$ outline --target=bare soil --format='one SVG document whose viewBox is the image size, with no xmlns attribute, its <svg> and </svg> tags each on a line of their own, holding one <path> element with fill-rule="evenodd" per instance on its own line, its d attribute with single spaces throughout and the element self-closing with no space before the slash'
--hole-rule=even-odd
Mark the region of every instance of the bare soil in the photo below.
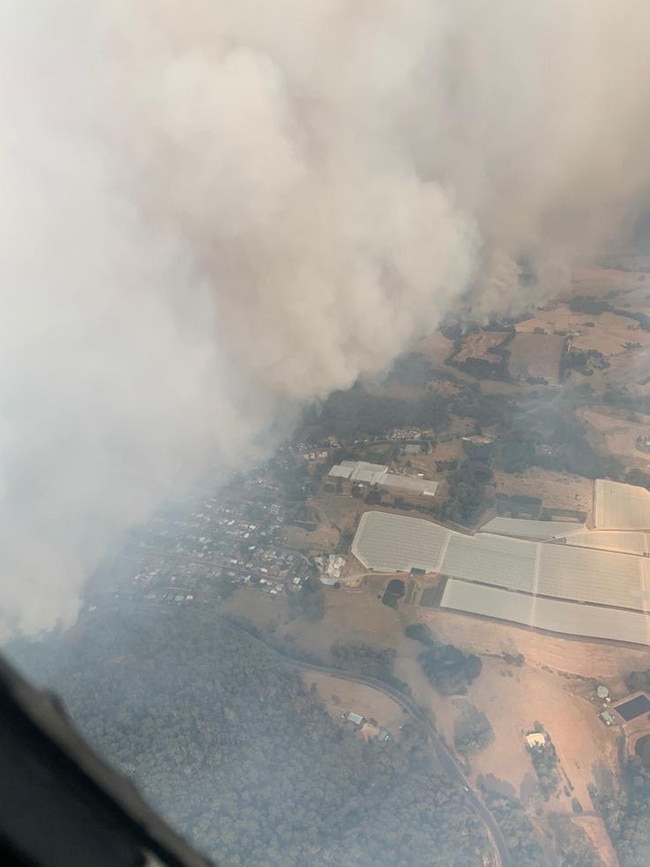
<svg viewBox="0 0 650 867">
<path fill-rule="evenodd" d="M 642 275 L 635 272 L 618 270 L 611 268 L 585 267 L 576 269 L 573 276 L 572 289 L 571 295 L 592 295 L 596 297 L 602 297 L 607 294 L 614 291 L 621 293 L 634 290 L 645 281 L 639 279 Z"/>
<path fill-rule="evenodd" d="M 296 549 L 305 553 L 315 552 L 334 553 L 337 549 L 341 533 L 329 524 L 320 523 L 314 531 L 309 531 L 295 526 L 285 525 L 282 530 L 284 542 L 288 547 Z"/>
<path fill-rule="evenodd" d="M 650 456 L 636 448 L 636 441 L 639 436 L 647 436 L 649 418 L 645 416 L 637 416 L 639 422 L 631 421 L 620 414 L 592 411 L 588 410 L 579 414 L 585 423 L 587 434 L 595 448 L 620 458 L 628 467 L 633 466 L 645 469 L 650 465 Z"/>
<path fill-rule="evenodd" d="M 593 480 L 531 466 L 522 474 L 511 474 L 498 471 L 494 471 L 495 493 L 518 494 L 542 498 L 544 505 L 549 508 L 570 509 L 591 513 L 593 506 Z"/>
<path fill-rule="evenodd" d="M 402 619 L 398 611 L 383 604 L 379 598 L 386 580 L 378 577 L 368 590 L 352 590 L 325 588 L 325 615 L 320 621 L 289 620 L 286 599 L 271 596 L 254 588 L 240 587 L 223 605 L 224 610 L 244 617 L 262 629 L 271 626 L 277 639 L 290 637 L 300 645 L 310 649 L 326 662 L 331 661 L 330 647 L 335 643 L 348 643 L 367 644 L 373 647 L 399 649 L 407 640 L 403 633 Z"/>
<path fill-rule="evenodd" d="M 400 736 L 400 727 L 409 717 L 398 703 L 380 691 L 366 685 L 358 684 L 318 672 L 304 672 L 302 676 L 307 689 L 314 685 L 330 716 L 339 724 L 342 720 L 341 714 L 353 711 L 369 719 L 375 719 L 379 726 L 371 733 L 376 736 L 383 727 L 396 739 Z"/>
<path fill-rule="evenodd" d="M 596 350 L 602 353 L 611 363 L 612 357 L 621 356 L 630 351 L 625 349 L 624 343 L 640 343 L 643 348 L 650 344 L 650 333 L 642 329 L 633 319 L 606 312 L 599 315 L 579 314 L 583 320 L 594 322 L 594 327 L 573 326 L 580 333 L 572 338 L 573 346 L 581 351 Z"/>
<path fill-rule="evenodd" d="M 510 355 L 508 370 L 512 377 L 524 379 L 531 377 L 543 377 L 547 382 L 555 384 L 559 381 L 560 364 L 565 342 L 565 338 L 551 334 L 545 335 L 521 333 L 517 335 L 509 345 Z"/>
</svg>

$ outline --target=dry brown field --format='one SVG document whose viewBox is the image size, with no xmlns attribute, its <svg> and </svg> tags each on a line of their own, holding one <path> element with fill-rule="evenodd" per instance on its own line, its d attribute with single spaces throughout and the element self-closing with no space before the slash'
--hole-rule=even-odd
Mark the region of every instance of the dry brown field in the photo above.
<svg viewBox="0 0 650 867">
<path fill-rule="evenodd" d="M 363 501 L 348 495 L 324 494 L 308 502 L 318 511 L 322 522 L 329 525 L 343 533 L 354 533 L 361 515 L 367 508 Z"/>
<path fill-rule="evenodd" d="M 650 648 L 645 649 L 601 642 L 589 642 L 540 633 L 523 627 L 438 609 L 419 609 L 418 618 L 429 625 L 438 638 L 478 654 L 522 653 L 528 662 L 540 668 L 546 667 L 585 678 L 603 679 L 616 698 L 626 693 L 622 677 L 634 669 L 650 668 Z"/>
<path fill-rule="evenodd" d="M 593 507 L 593 481 L 580 476 L 570 475 L 531 466 L 524 473 L 512 474 L 494 471 L 495 493 L 516 494 L 542 498 L 544 505 L 550 508 L 579 510 L 591 514 Z"/>
<path fill-rule="evenodd" d="M 563 303 L 556 303 L 551 306 L 536 311 L 533 317 L 516 324 L 515 328 L 518 335 L 533 334 L 535 328 L 541 328 L 551 336 L 555 336 L 554 331 L 568 332 L 576 328 L 583 321 L 590 318 L 584 314 L 571 312 L 567 304 Z"/>
<path fill-rule="evenodd" d="M 439 332 L 437 331 L 417 341 L 413 346 L 413 350 L 427 356 L 432 364 L 436 367 L 444 368 L 444 362 L 453 353 L 454 343 Z"/>
<path fill-rule="evenodd" d="M 641 283 L 646 282 L 639 279 L 642 275 L 636 272 L 619 270 L 611 268 L 585 267 L 575 269 L 572 282 L 570 295 L 592 295 L 596 297 L 602 297 L 610 292 L 623 292 L 634 289 Z"/>
<path fill-rule="evenodd" d="M 587 327 L 580 324 L 574 325 L 574 330 L 581 332 L 573 338 L 573 346 L 581 351 L 596 350 L 602 353 L 611 362 L 611 358 L 631 352 L 623 347 L 625 343 L 640 343 L 642 347 L 650 345 L 650 333 L 640 328 L 636 322 L 626 317 L 607 312 L 598 315 L 579 314 L 583 321 L 595 322 L 594 327 Z"/>
<path fill-rule="evenodd" d="M 290 525 L 285 525 L 282 529 L 284 544 L 291 548 L 295 548 L 303 553 L 314 552 L 333 553 L 336 549 L 340 538 L 340 532 L 326 523 L 319 523 L 315 531 L 310 531 Z"/>
<path fill-rule="evenodd" d="M 596 448 L 621 459 L 627 467 L 634 466 L 644 470 L 650 469 L 650 456 L 636 448 L 636 441 L 639 436 L 647 436 L 650 429 L 650 417 L 638 415 L 639 421 L 635 422 L 629 421 L 624 414 L 586 410 L 578 414 L 585 423 L 588 438 Z"/>
<path fill-rule="evenodd" d="M 303 672 L 302 679 L 307 689 L 314 685 L 328 712 L 334 721 L 341 724 L 341 714 L 352 710 L 369 719 L 376 719 L 380 729 L 386 729 L 397 740 L 401 734 L 399 728 L 409 717 L 398 703 L 382 692 L 366 685 L 355 683 L 320 672 Z"/>
<path fill-rule="evenodd" d="M 519 333 L 509 345 L 510 356 L 508 368 L 510 375 L 515 378 L 542 377 L 550 383 L 554 384 L 559 381 L 560 363 L 565 342 L 564 338 L 551 334 L 546 335 L 523 333 Z"/>
<path fill-rule="evenodd" d="M 244 617 L 263 629 L 272 624 L 276 639 L 291 637 L 301 645 L 310 649 L 326 662 L 331 660 L 330 649 L 333 643 L 364 643 L 372 646 L 399 650 L 401 646 L 409 641 L 403 634 L 402 619 L 397 611 L 380 602 L 381 589 L 373 585 L 369 590 L 352 590 L 325 588 L 325 615 L 321 621 L 289 620 L 286 598 L 272 596 L 254 588 L 241 587 L 223 605 L 224 610 Z M 381 588 L 386 579 L 378 578 Z"/>
</svg>

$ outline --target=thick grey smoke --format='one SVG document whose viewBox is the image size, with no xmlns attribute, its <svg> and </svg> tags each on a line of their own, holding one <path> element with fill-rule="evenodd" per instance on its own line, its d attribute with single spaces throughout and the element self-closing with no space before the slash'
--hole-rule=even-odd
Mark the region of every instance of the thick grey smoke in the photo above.
<svg viewBox="0 0 650 867">
<path fill-rule="evenodd" d="M 398 0 L 238 0 L 4 0 L 0 9 L 0 540 L 3 597 L 0 640 L 74 620 L 83 578 L 116 530 L 142 518 L 167 493 L 207 466 L 231 467 L 255 450 L 259 436 L 302 402 L 352 384 L 361 373 L 383 370 L 412 337 L 432 329 L 470 286 L 485 310 L 520 304 L 514 261 L 524 254 L 544 276 L 538 292 L 555 291 L 571 262 L 617 236 L 628 217 L 646 204 L 650 167 L 647 155 L 650 7 L 642 0 Z"/>
</svg>

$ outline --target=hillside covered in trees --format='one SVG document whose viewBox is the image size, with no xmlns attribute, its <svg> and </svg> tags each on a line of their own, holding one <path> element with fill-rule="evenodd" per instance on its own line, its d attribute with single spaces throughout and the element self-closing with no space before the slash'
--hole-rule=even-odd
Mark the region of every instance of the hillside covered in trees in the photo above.
<svg viewBox="0 0 650 867">
<path fill-rule="evenodd" d="M 332 722 L 314 692 L 305 688 L 299 676 L 242 635 L 196 611 L 176 609 L 169 613 L 99 614 L 85 617 L 71 636 L 14 648 L 14 657 L 31 676 L 61 694 L 70 714 L 90 740 L 113 764 L 130 775 L 148 799 L 184 834 L 223 865 L 307 867 L 329 863 L 349 867 L 408 865 L 481 865 L 489 843 L 460 786 L 449 781 L 415 731 L 398 743 L 365 742 L 355 733 Z"/>
</svg>

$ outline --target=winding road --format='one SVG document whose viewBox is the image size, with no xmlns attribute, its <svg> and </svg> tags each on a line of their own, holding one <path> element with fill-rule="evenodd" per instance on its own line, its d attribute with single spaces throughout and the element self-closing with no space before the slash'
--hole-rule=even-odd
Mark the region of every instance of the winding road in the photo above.
<svg viewBox="0 0 650 867">
<path fill-rule="evenodd" d="M 380 680 L 367 676 L 347 672 L 332 668 L 296 660 L 282 653 L 258 637 L 252 634 L 243 626 L 234 622 L 222 615 L 217 614 L 218 619 L 225 627 L 244 635 L 252 642 L 257 643 L 287 666 L 306 671 L 315 671 L 345 680 L 362 684 L 375 688 L 393 699 L 425 727 L 431 743 L 442 766 L 451 779 L 459 782 L 464 788 L 467 797 L 486 827 L 494 850 L 496 867 L 512 867 L 512 860 L 500 827 L 476 790 L 465 775 L 461 765 L 439 735 L 427 713 L 421 709 L 413 699 L 404 693 Z"/>
</svg>

